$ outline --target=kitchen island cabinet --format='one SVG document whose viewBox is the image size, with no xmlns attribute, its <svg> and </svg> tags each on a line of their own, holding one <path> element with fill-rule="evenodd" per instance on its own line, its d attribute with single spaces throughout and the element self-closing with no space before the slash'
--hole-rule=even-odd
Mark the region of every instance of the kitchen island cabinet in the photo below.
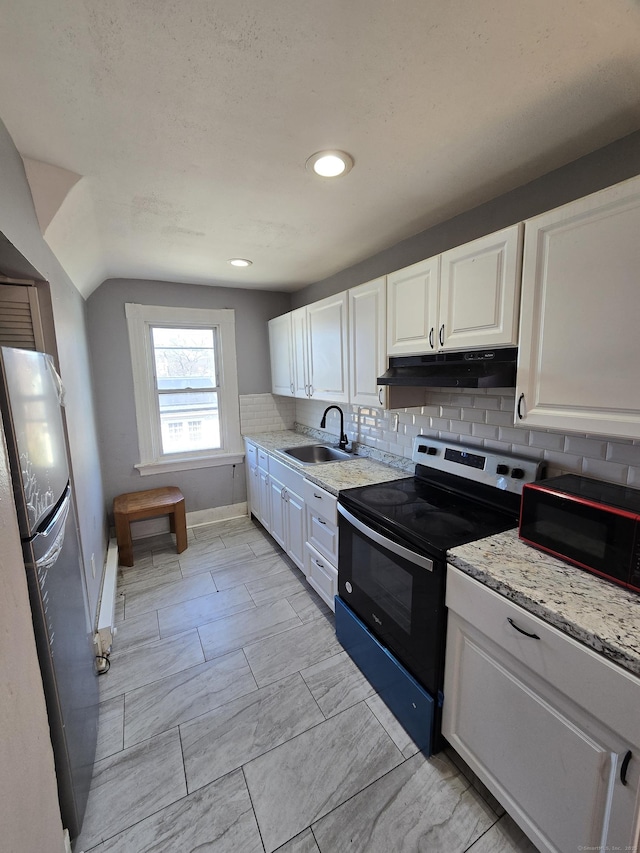
<svg viewBox="0 0 640 853">
<path fill-rule="evenodd" d="M 519 542 L 514 530 L 453 550 L 447 578 L 448 625 L 442 733 L 541 850 L 557 853 L 578 849 L 636 849 L 640 827 L 640 677 L 640 652 L 636 640 L 640 606 L 634 595 L 540 553 Z M 559 630 L 534 613 L 543 615 L 574 634 Z"/>
<path fill-rule="evenodd" d="M 640 360 L 640 336 L 638 332 L 640 297 L 637 276 L 640 263 L 640 178 L 634 178 L 526 221 L 522 285 L 522 313 L 516 395 L 516 422 L 529 427 L 633 438 L 640 436 L 640 385 L 637 380 L 637 365 Z"/>
</svg>

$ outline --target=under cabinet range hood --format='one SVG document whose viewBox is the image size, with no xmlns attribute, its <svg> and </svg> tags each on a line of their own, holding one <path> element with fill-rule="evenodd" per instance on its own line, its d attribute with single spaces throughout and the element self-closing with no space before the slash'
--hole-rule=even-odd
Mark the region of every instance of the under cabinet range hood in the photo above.
<svg viewBox="0 0 640 853">
<path fill-rule="evenodd" d="M 377 381 L 379 385 L 412 388 L 438 387 L 481 388 L 515 388 L 517 352 L 516 347 L 472 351 L 452 352 L 443 352 L 423 355 L 390 357 L 388 370 Z"/>
</svg>

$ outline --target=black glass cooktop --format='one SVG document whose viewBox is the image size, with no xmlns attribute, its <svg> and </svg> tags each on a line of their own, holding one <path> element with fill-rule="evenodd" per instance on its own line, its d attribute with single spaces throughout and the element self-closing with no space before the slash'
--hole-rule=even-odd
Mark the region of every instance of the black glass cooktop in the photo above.
<svg viewBox="0 0 640 853">
<path fill-rule="evenodd" d="M 340 491 L 339 503 L 349 510 L 386 531 L 423 549 L 441 552 L 516 527 L 518 522 L 517 514 L 495 508 L 468 497 L 426 482 L 420 478 L 410 477 L 379 484 L 363 486 Z"/>
</svg>

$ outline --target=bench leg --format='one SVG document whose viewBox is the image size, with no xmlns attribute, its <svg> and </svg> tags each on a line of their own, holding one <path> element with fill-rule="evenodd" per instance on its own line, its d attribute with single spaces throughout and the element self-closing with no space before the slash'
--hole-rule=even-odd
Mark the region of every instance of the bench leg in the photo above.
<svg viewBox="0 0 640 853">
<path fill-rule="evenodd" d="M 185 502 L 183 498 L 175 504 L 174 511 L 171 517 L 172 528 L 176 536 L 177 553 L 179 554 L 187 549 L 187 534 L 186 519 Z"/>
<path fill-rule="evenodd" d="M 115 513 L 114 516 L 117 544 L 118 544 L 119 562 L 125 566 L 133 566 L 134 564 L 130 524 L 127 516 L 120 513 Z"/>
</svg>

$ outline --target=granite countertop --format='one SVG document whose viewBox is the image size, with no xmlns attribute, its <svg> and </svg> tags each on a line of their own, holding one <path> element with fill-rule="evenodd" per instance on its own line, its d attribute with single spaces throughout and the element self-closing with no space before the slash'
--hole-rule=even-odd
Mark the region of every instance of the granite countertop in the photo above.
<svg viewBox="0 0 640 853">
<path fill-rule="evenodd" d="M 556 559 L 522 542 L 515 529 L 452 549 L 447 560 L 459 569 L 575 639 L 585 644 L 627 670 L 640 676 L 640 595 Z"/>
<path fill-rule="evenodd" d="M 305 434 L 291 430 L 278 431 L 243 436 L 248 440 L 270 453 L 287 466 L 302 473 L 307 479 L 336 496 L 340 490 L 353 487 L 389 481 L 413 475 L 414 463 L 410 460 L 379 452 L 375 453 L 380 459 L 372 458 L 372 449 L 359 445 L 352 459 L 341 462 L 334 462 L 306 465 L 281 452 L 285 448 L 321 443 L 337 447 L 335 437 L 328 438 Z"/>
</svg>

